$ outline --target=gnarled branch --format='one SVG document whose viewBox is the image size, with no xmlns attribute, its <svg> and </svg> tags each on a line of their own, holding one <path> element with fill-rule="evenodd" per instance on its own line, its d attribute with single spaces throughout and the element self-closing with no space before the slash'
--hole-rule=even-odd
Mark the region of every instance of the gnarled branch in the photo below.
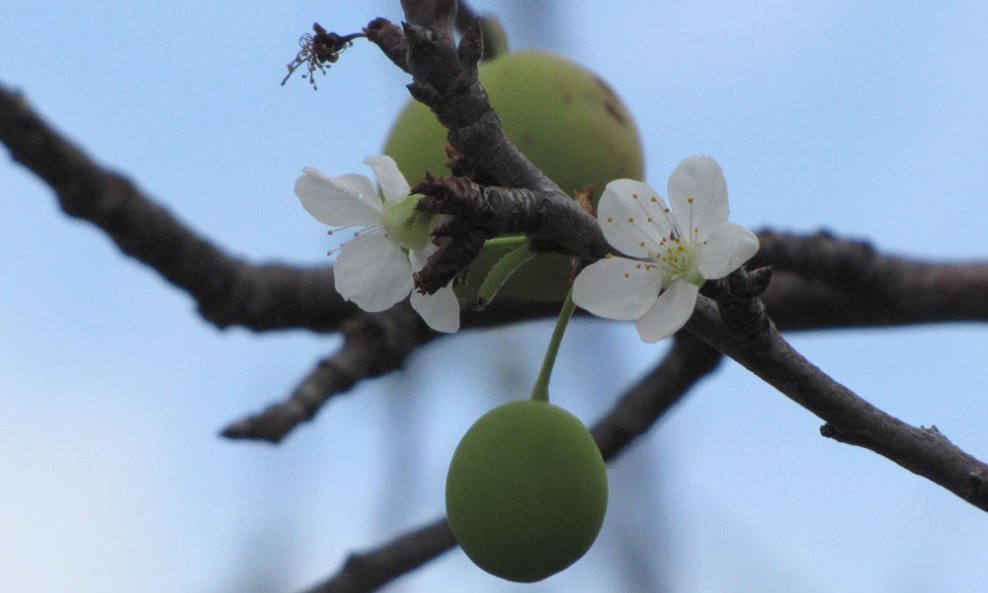
<svg viewBox="0 0 988 593">
<path fill-rule="evenodd" d="M 877 408 L 829 376 L 800 355 L 782 338 L 757 302 L 756 294 L 747 295 L 752 304 L 743 315 L 744 307 L 733 306 L 734 311 L 743 312 L 736 319 L 722 320 L 716 304 L 702 296 L 686 328 L 707 343 L 733 359 L 788 397 L 826 422 L 820 432 L 825 436 L 872 450 L 910 471 L 931 480 L 980 509 L 988 511 L 988 490 L 985 486 L 988 466 L 960 449 L 936 430 L 912 426 Z M 722 309 L 726 300 L 736 303 L 747 296 L 734 290 L 741 285 L 728 278 L 729 286 L 717 296 Z M 744 276 L 743 271 L 732 276 Z"/>
<path fill-rule="evenodd" d="M 53 189 L 63 210 L 69 215 L 92 223 L 108 235 L 123 252 L 155 270 L 169 282 L 190 294 L 196 301 L 200 314 L 208 321 L 221 328 L 237 325 L 258 331 L 304 326 L 314 331 L 334 331 L 347 318 L 357 313 L 357 309 L 343 300 L 335 291 L 332 272 L 328 267 L 308 269 L 279 264 L 252 265 L 228 254 L 194 232 L 146 195 L 125 177 L 101 167 L 34 113 L 21 96 L 0 85 L 0 139 L 9 149 L 12 157 L 37 175 Z"/>
<path fill-rule="evenodd" d="M 500 221 L 524 222 L 523 228 L 499 228 L 488 224 L 484 238 L 520 232 L 566 253 L 592 260 L 602 257 L 610 250 L 600 228 L 592 216 L 540 171 L 508 140 L 479 80 L 477 66 L 483 47 L 480 28 L 476 23 L 465 31 L 458 47 L 453 44 L 449 31 L 449 22 L 440 18 L 430 20 L 424 16 L 428 11 L 406 10 L 403 39 L 398 38 L 387 21 L 376 19 L 367 31 L 389 31 L 389 35 L 368 34 L 368 39 L 378 44 L 387 56 L 396 55 L 398 46 L 407 48 L 407 70 L 413 74 L 413 81 L 408 87 L 413 97 L 428 106 L 447 129 L 447 141 L 462 157 L 479 166 L 502 186 L 504 196 L 511 190 L 532 190 L 538 199 L 501 200 Z M 472 211 L 467 222 L 455 220 L 462 212 L 449 199 L 425 202 L 431 212 L 453 215 L 453 221 L 446 230 L 458 229 L 431 259 L 420 278 L 419 288 L 428 291 L 444 278 L 448 280 L 462 270 L 444 270 L 442 274 L 432 272 L 428 266 L 472 259 L 475 230 L 469 222 L 476 218 Z M 434 190 L 439 195 L 449 197 L 450 187 L 418 188 L 428 195 Z M 455 189 L 474 190 L 468 182 Z M 464 249 L 466 257 L 447 253 Z M 483 192 L 474 191 L 474 196 L 483 196 Z"/>
</svg>

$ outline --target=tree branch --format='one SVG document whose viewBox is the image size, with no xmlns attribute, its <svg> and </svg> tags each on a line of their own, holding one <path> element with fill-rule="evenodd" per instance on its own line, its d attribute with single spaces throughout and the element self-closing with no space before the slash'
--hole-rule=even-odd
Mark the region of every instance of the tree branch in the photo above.
<svg viewBox="0 0 988 593">
<path fill-rule="evenodd" d="M 378 318 L 361 315 L 334 292 L 331 270 L 272 265 L 253 266 L 231 256 L 191 231 L 123 176 L 103 169 L 34 114 L 20 96 L 0 86 L 0 138 L 16 159 L 53 188 L 65 213 L 88 221 L 107 233 L 124 253 L 144 263 L 195 298 L 201 315 L 219 327 L 239 325 L 258 331 L 302 326 L 317 331 L 334 331 L 353 318 L 343 350 L 319 366 L 285 404 L 246 422 L 253 428 L 234 427 L 276 440 L 297 424 L 310 418 L 331 395 L 347 390 L 360 379 L 396 369 L 408 354 L 431 339 L 415 317 L 417 331 L 396 345 L 398 329 L 383 329 L 374 323 L 409 314 L 401 307 Z M 839 241 L 826 234 L 806 238 L 762 232 L 762 249 L 754 263 L 776 265 L 780 272 L 763 299 L 781 328 L 841 327 L 988 319 L 988 264 L 933 264 L 880 255 L 867 244 Z M 524 221 L 518 229 L 571 253 L 593 260 L 607 249 L 597 223 L 508 143 L 477 79 L 476 66 L 482 45 L 475 27 L 469 30 L 459 48 L 419 16 L 403 29 L 381 27 L 375 40 L 394 61 L 404 54 L 415 81 L 409 86 L 413 96 L 429 105 L 449 131 L 449 143 L 473 163 L 480 163 L 502 186 L 538 193 L 538 199 L 512 199 L 511 190 L 480 191 L 489 210 L 491 196 L 500 196 L 499 217 L 459 221 L 466 229 L 486 226 L 503 233 L 504 220 Z M 702 298 L 687 329 L 734 359 L 826 422 L 820 433 L 837 441 L 863 446 L 944 487 L 979 508 L 988 510 L 987 466 L 954 445 L 935 428 L 913 427 L 878 409 L 820 371 L 786 344 L 770 322 L 741 332 L 722 322 L 712 303 Z M 592 432 L 608 459 L 620 452 L 716 364 L 717 356 L 678 337 L 670 357 L 637 385 Z M 373 552 L 351 557 L 338 578 L 316 591 L 370 590 L 416 567 L 454 545 L 442 520 Z M 447 230 L 457 232 L 457 213 L 449 201 L 434 210 L 455 216 Z M 505 323 L 531 314 L 531 308 L 520 307 L 499 321 Z M 490 322 L 474 316 L 475 326 Z"/>
<path fill-rule="evenodd" d="M 285 401 L 271 406 L 259 414 L 250 416 L 227 427 L 221 433 L 225 438 L 256 440 L 278 443 L 296 427 L 312 418 L 331 397 L 347 392 L 360 381 L 382 375 L 398 369 L 413 351 L 439 335 L 427 327 L 406 302 L 382 313 L 362 314 L 345 322 L 343 326 L 344 344 L 336 354 L 321 361 Z"/>
<path fill-rule="evenodd" d="M 919 262 L 859 250 L 860 243 L 838 241 L 826 234 L 801 237 L 762 232 L 777 248 L 802 254 L 802 272 L 829 275 L 829 281 L 804 278 L 796 272 L 776 272 L 762 299 L 770 316 L 781 330 L 865 327 L 882 327 L 951 321 L 988 321 L 988 264 L 950 264 Z M 361 381 L 397 370 L 415 349 L 440 336 L 426 331 L 415 316 L 407 315 L 407 303 L 385 313 L 359 316 L 348 326 L 375 328 L 369 336 L 351 335 L 344 325 L 348 338 L 340 352 L 320 363 L 286 400 L 231 425 L 221 433 L 228 438 L 279 442 L 293 429 L 312 418 L 334 396 L 344 393 Z M 536 303 L 499 298 L 483 312 L 463 310 L 463 328 L 494 327 L 553 316 L 560 304 L 549 301 Z M 856 278 L 897 287 L 882 298 L 872 298 Z M 752 261 L 774 261 L 773 249 Z M 843 270 L 839 278 L 824 271 L 837 267 Z M 812 246 L 822 240 L 830 244 L 827 249 L 817 249 Z M 860 257 L 846 258 L 847 252 L 859 253 Z M 841 266 L 834 265 L 834 257 L 842 258 Z"/>
<path fill-rule="evenodd" d="M 807 237 L 786 236 L 766 231 L 759 235 L 767 238 L 768 252 L 759 254 L 754 261 L 780 261 L 783 266 L 823 278 L 807 280 L 795 272 L 776 272 L 763 298 L 768 312 L 782 329 L 807 329 L 892 326 L 950 321 L 988 320 L 988 264 L 949 264 L 920 262 L 878 254 L 859 243 L 838 241 L 826 232 Z M 318 367 L 287 400 L 227 428 L 223 436 L 277 442 L 298 425 L 310 419 L 334 395 L 345 392 L 361 380 L 397 370 L 411 351 L 438 336 L 409 331 L 407 335 L 422 336 L 422 341 L 404 344 L 406 350 L 395 356 L 366 352 L 353 361 L 348 347 Z M 499 299 L 484 312 L 464 311 L 463 327 L 487 327 L 550 316 L 559 308 L 557 303 L 531 303 Z M 388 344 L 398 339 L 393 335 L 377 343 L 377 348 L 390 352 Z M 798 267 L 785 253 L 800 254 Z M 374 343 L 372 339 L 359 339 L 358 344 Z M 881 298 L 871 298 L 875 292 L 885 293 Z"/>
<path fill-rule="evenodd" d="M 257 331 L 304 326 L 315 331 L 333 331 L 347 318 L 355 314 L 357 309 L 343 300 L 334 289 L 332 271 L 327 268 L 307 269 L 278 264 L 254 266 L 229 255 L 196 234 L 145 195 L 125 177 L 102 168 L 35 114 L 21 97 L 0 85 L 0 140 L 9 148 L 12 158 L 36 174 L 53 189 L 63 210 L 71 216 L 90 222 L 105 232 L 123 252 L 155 270 L 169 282 L 187 292 L 196 300 L 200 314 L 208 321 L 221 328 L 238 325 Z"/>
<path fill-rule="evenodd" d="M 352 593 L 373 591 L 402 575 L 410 572 L 452 548 L 456 545 L 446 519 L 444 518 L 400 536 L 380 547 L 363 553 L 350 555 L 339 572 L 330 579 L 302 592 L 304 593 Z"/>
<path fill-rule="evenodd" d="M 722 312 L 726 307 L 738 315 L 722 319 L 715 304 L 702 296 L 686 328 L 719 351 L 729 356 L 782 393 L 826 422 L 821 431 L 824 436 L 870 449 L 903 467 L 938 484 L 980 509 L 988 511 L 987 465 L 958 448 L 935 429 L 911 426 L 875 407 L 830 377 L 799 354 L 780 336 L 753 294 L 745 294 L 738 279 L 744 272 L 728 278 L 717 301 Z"/>
<path fill-rule="evenodd" d="M 331 269 L 325 267 L 303 268 L 279 264 L 256 265 L 234 258 L 197 235 L 121 176 L 101 167 L 42 120 L 20 96 L 0 85 L 0 138 L 15 159 L 53 188 L 63 209 L 71 216 L 87 220 L 102 230 L 125 252 L 195 298 L 200 315 L 218 327 L 240 326 L 257 331 L 302 328 L 318 332 L 336 331 L 344 320 L 360 312 L 336 293 Z M 766 231 L 758 233 L 762 247 L 752 264 L 776 266 L 777 273 L 763 300 L 780 329 L 804 329 L 889 326 L 950 321 L 988 321 L 988 262 L 963 263 L 925 262 L 880 254 L 866 244 L 838 239 L 828 233 L 805 236 Z M 555 314 L 559 303 L 536 304 L 498 300 L 481 315 L 464 310 L 464 328 L 498 325 Z"/>
<path fill-rule="evenodd" d="M 751 266 L 768 266 L 790 274 L 777 274 L 764 300 L 773 318 L 781 329 L 817 329 L 827 327 L 870 327 L 952 321 L 988 321 L 988 261 L 961 263 L 927 262 L 914 259 L 880 254 L 869 243 L 836 238 L 832 233 L 823 231 L 807 236 L 798 236 L 766 230 L 759 232 L 760 252 L 749 262 Z"/>
<path fill-rule="evenodd" d="M 343 324 L 344 343 L 340 350 L 332 356 L 323 360 L 310 372 L 284 401 L 271 405 L 260 413 L 251 415 L 230 425 L 221 432 L 221 436 L 234 440 L 257 440 L 278 444 L 296 428 L 315 417 L 322 407 L 336 396 L 346 393 L 362 380 L 380 376 L 399 369 L 417 348 L 446 335 L 429 330 L 406 302 L 382 313 L 362 313 Z M 461 320 L 465 327 L 493 327 L 521 321 L 544 318 L 558 312 L 559 305 L 550 301 L 535 303 L 522 302 L 505 299 L 481 312 L 472 310 L 464 311 Z"/>
<path fill-rule="evenodd" d="M 554 200 L 551 192 L 523 189 L 510 189 L 494 186 L 482 186 L 466 178 L 435 178 L 430 175 L 411 190 L 426 195 L 418 202 L 418 209 L 427 212 L 450 215 L 432 231 L 439 249 L 426 266 L 416 277 L 416 284 L 419 289 L 431 294 L 463 273 L 480 251 L 485 240 L 499 236 L 528 233 L 540 252 L 556 251 L 569 252 L 571 247 L 553 244 L 550 239 L 530 230 L 542 225 L 543 220 L 553 220 L 553 230 L 566 234 L 572 244 L 577 244 L 590 253 L 588 257 L 597 259 L 607 254 L 606 244 L 595 246 L 595 237 L 581 234 L 587 227 L 580 226 L 572 227 L 566 212 L 572 207 L 572 201 L 562 202 Z"/>
<path fill-rule="evenodd" d="M 384 19 L 377 19 L 368 26 L 368 39 L 377 44 L 387 56 L 395 55 L 397 46 L 407 47 L 407 69 L 414 77 L 409 89 L 414 98 L 427 105 L 447 129 L 447 141 L 458 153 L 494 178 L 501 187 L 516 190 L 531 190 L 538 199 L 500 200 L 500 221 L 524 222 L 523 228 L 497 228 L 487 217 L 484 238 L 522 231 L 532 238 L 556 247 L 559 251 L 592 260 L 601 258 L 610 250 L 595 219 L 542 173 L 507 139 L 479 81 L 477 67 L 483 48 L 480 28 L 476 23 L 466 30 L 458 47 L 454 46 L 449 31 L 448 20 L 423 18 L 427 11 L 420 10 L 410 11 L 406 5 L 403 43 L 393 34 L 379 36 L 371 33 L 376 30 L 395 31 Z M 446 229 L 458 229 L 431 259 L 420 278 L 449 279 L 463 270 L 452 270 L 439 274 L 427 269 L 438 262 L 470 261 L 475 254 L 470 251 L 476 243 L 474 225 L 476 212 L 459 222 L 457 208 L 444 209 L 451 202 L 435 201 L 429 206 L 432 212 L 452 215 L 453 221 Z M 430 195 L 433 189 L 448 197 L 452 188 L 426 187 L 419 190 Z M 466 182 L 453 190 L 474 190 L 472 196 L 483 195 Z M 427 291 L 433 287 L 428 281 L 418 287 Z M 449 254 L 463 249 L 465 255 Z"/>
<path fill-rule="evenodd" d="M 257 331 L 301 327 L 316 331 L 333 331 L 358 311 L 340 298 L 333 288 L 332 271 L 326 268 L 302 269 L 277 264 L 253 266 L 228 255 L 196 235 L 121 176 L 101 168 L 39 118 L 18 95 L 0 86 L 0 137 L 15 158 L 53 187 L 65 212 L 93 223 L 109 235 L 123 250 L 193 296 L 203 317 L 221 328 L 237 324 Z M 775 265 L 781 270 L 763 300 L 781 329 L 812 329 L 826 327 L 868 327 L 949 321 L 988 321 L 988 263 L 957 264 L 933 263 L 880 255 L 866 244 L 838 240 L 825 232 L 808 238 L 765 231 L 760 234 L 762 249 L 754 262 Z M 282 407 L 275 406 L 269 416 L 278 417 L 268 439 L 311 417 L 333 393 L 342 393 L 362 377 L 382 374 L 400 366 L 402 355 L 371 371 L 352 371 L 348 379 L 337 373 L 335 386 L 324 378 L 335 363 L 323 365 Z M 929 430 L 902 427 L 914 448 L 937 446 L 956 462 L 949 476 L 926 476 L 962 495 L 971 486 L 960 474 L 980 475 L 981 466 L 949 446 L 949 441 Z M 551 314 L 557 306 L 534 307 L 526 303 L 497 302 L 482 315 L 465 312 L 464 327 L 504 324 Z M 888 443 L 869 441 L 871 433 L 845 427 L 847 423 L 821 416 L 830 423 L 828 436 L 885 452 Z M 230 429 L 232 437 L 251 432 L 241 425 Z M 903 451 L 890 450 L 883 453 L 901 459 Z"/>
<path fill-rule="evenodd" d="M 661 363 L 623 394 L 613 409 L 590 430 L 605 460 L 610 461 L 614 459 L 639 437 L 643 435 L 692 388 L 702 379 L 716 370 L 722 358 L 720 353 L 686 332 L 682 332 L 674 337 L 672 347 Z"/>
</svg>

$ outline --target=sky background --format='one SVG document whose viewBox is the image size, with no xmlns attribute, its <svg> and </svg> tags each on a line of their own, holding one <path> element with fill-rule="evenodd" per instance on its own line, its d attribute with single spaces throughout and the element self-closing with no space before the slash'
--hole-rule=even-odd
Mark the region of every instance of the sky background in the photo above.
<svg viewBox="0 0 988 593">
<path fill-rule="evenodd" d="M 139 591 L 150 593 L 294 592 L 335 572 L 349 551 L 369 548 L 440 516 L 446 465 L 460 436 L 486 409 L 529 393 L 552 322 L 453 336 L 416 353 L 402 373 L 359 385 L 278 447 L 223 441 L 216 433 L 231 421 L 282 398 L 339 340 L 298 331 L 257 335 L 238 329 L 219 331 L 199 319 L 190 298 L 120 252 L 101 232 L 61 214 L 48 187 L 9 160 L 0 172 L 0 590 L 32 593 Z M 625 99 L 643 134 L 647 180 L 663 192 L 667 176 L 684 157 L 701 153 L 715 157 L 726 173 L 734 222 L 803 233 L 826 228 L 846 238 L 867 238 L 884 252 L 945 262 L 988 257 L 988 109 L 988 4 L 981 2 L 542 2 L 478 0 L 473 6 L 500 14 L 515 49 L 540 48 L 562 53 L 600 74 Z M 363 171 L 362 157 L 378 153 L 395 115 L 407 99 L 407 78 L 368 43 L 356 43 L 313 91 L 300 78 L 278 86 L 299 37 L 316 21 L 340 33 L 356 31 L 376 16 L 400 20 L 399 2 L 216 2 L 4 0 L 0 22 L 0 83 L 21 90 L 38 111 L 104 165 L 126 174 L 190 226 L 234 254 L 256 261 L 326 264 L 325 230 L 301 209 L 291 189 L 303 165 L 334 174 Z M 988 517 L 951 494 L 875 455 L 819 437 L 819 420 L 729 361 L 611 466 L 610 510 L 599 543 L 572 569 L 536 585 L 508 584 L 475 569 L 458 549 L 389 586 L 386 591 L 553 591 L 793 592 L 981 592 L 988 579 Z M 913 425 L 935 425 L 959 446 L 983 460 L 988 458 L 984 325 L 955 324 L 866 331 L 832 331 L 789 335 L 802 354 L 871 402 Z M 668 344 L 642 345 L 630 324 L 576 321 L 566 336 L 553 380 L 553 399 L 591 425 L 664 353 Z"/>
</svg>

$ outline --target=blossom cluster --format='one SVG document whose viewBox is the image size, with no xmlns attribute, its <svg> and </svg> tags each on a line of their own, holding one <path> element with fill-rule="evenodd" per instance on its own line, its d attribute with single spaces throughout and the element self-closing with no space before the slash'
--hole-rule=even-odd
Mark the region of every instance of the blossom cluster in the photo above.
<svg viewBox="0 0 988 593">
<path fill-rule="evenodd" d="M 692 157 L 683 161 L 670 176 L 667 190 L 670 206 L 651 187 L 637 180 L 621 179 L 608 183 L 598 204 L 598 219 L 605 237 L 615 253 L 584 268 L 573 285 L 573 302 L 599 317 L 620 320 L 635 320 L 641 340 L 652 343 L 674 334 L 690 319 L 702 283 L 730 274 L 756 253 L 759 245 L 757 237 L 746 229 L 727 220 L 729 212 L 726 183 L 719 165 L 709 157 Z M 436 250 L 430 234 L 437 217 L 415 209 L 421 195 L 410 195 L 410 186 L 389 156 L 373 156 L 363 160 L 373 171 L 381 191 L 380 196 L 370 179 L 356 173 L 332 178 L 308 167 L 296 183 L 295 192 L 308 213 L 334 230 L 357 228 L 355 236 L 343 245 L 335 264 L 335 282 L 338 293 L 368 312 L 383 311 L 410 296 L 410 304 L 432 329 L 454 333 L 459 327 L 459 303 L 450 283 L 431 296 L 414 289 L 413 276 Z"/>
</svg>

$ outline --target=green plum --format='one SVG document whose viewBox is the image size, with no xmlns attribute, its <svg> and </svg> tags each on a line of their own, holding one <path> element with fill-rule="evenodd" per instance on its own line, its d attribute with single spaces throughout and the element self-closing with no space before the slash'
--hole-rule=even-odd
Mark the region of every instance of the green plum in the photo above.
<svg viewBox="0 0 988 593">
<path fill-rule="evenodd" d="M 538 167 L 566 192 L 581 191 L 589 184 L 593 184 L 598 195 L 609 181 L 619 178 L 642 179 L 643 159 L 640 137 L 629 111 L 609 86 L 593 73 L 562 57 L 540 51 L 521 51 L 503 55 L 480 65 L 480 79 L 509 139 Z M 410 101 L 398 117 L 385 144 L 384 153 L 394 158 L 405 176 L 412 184 L 422 179 L 427 171 L 437 175 L 446 174 L 445 161 L 446 132 L 426 106 L 416 101 Z"/>
<path fill-rule="evenodd" d="M 643 179 L 643 155 L 640 137 L 629 111 L 616 94 L 595 74 L 564 58 L 540 51 L 521 51 L 501 55 L 480 65 L 479 76 L 510 140 L 538 167 L 568 194 L 593 185 L 597 199 L 608 182 L 621 178 Z M 394 158 L 403 174 L 413 185 L 429 172 L 436 175 L 448 174 L 445 164 L 446 132 L 426 106 L 411 100 L 400 114 L 386 141 L 383 152 Z M 501 291 L 501 295 L 529 300 L 560 300 L 569 286 L 569 267 L 567 258 L 557 255 L 543 255 L 523 266 Z M 486 272 L 499 255 L 488 250 L 473 265 L 466 284 L 456 291 L 462 300 L 474 299 Z"/>
<path fill-rule="evenodd" d="M 603 458 L 590 433 L 578 419 L 560 407 L 542 401 L 518 400 L 501 406 L 485 414 L 468 430 L 454 453 L 447 476 L 446 503 L 449 524 L 456 540 L 471 560 L 485 571 L 511 581 L 534 582 L 555 574 L 575 562 L 590 548 L 601 528 L 607 505 L 607 476 Z"/>
</svg>

